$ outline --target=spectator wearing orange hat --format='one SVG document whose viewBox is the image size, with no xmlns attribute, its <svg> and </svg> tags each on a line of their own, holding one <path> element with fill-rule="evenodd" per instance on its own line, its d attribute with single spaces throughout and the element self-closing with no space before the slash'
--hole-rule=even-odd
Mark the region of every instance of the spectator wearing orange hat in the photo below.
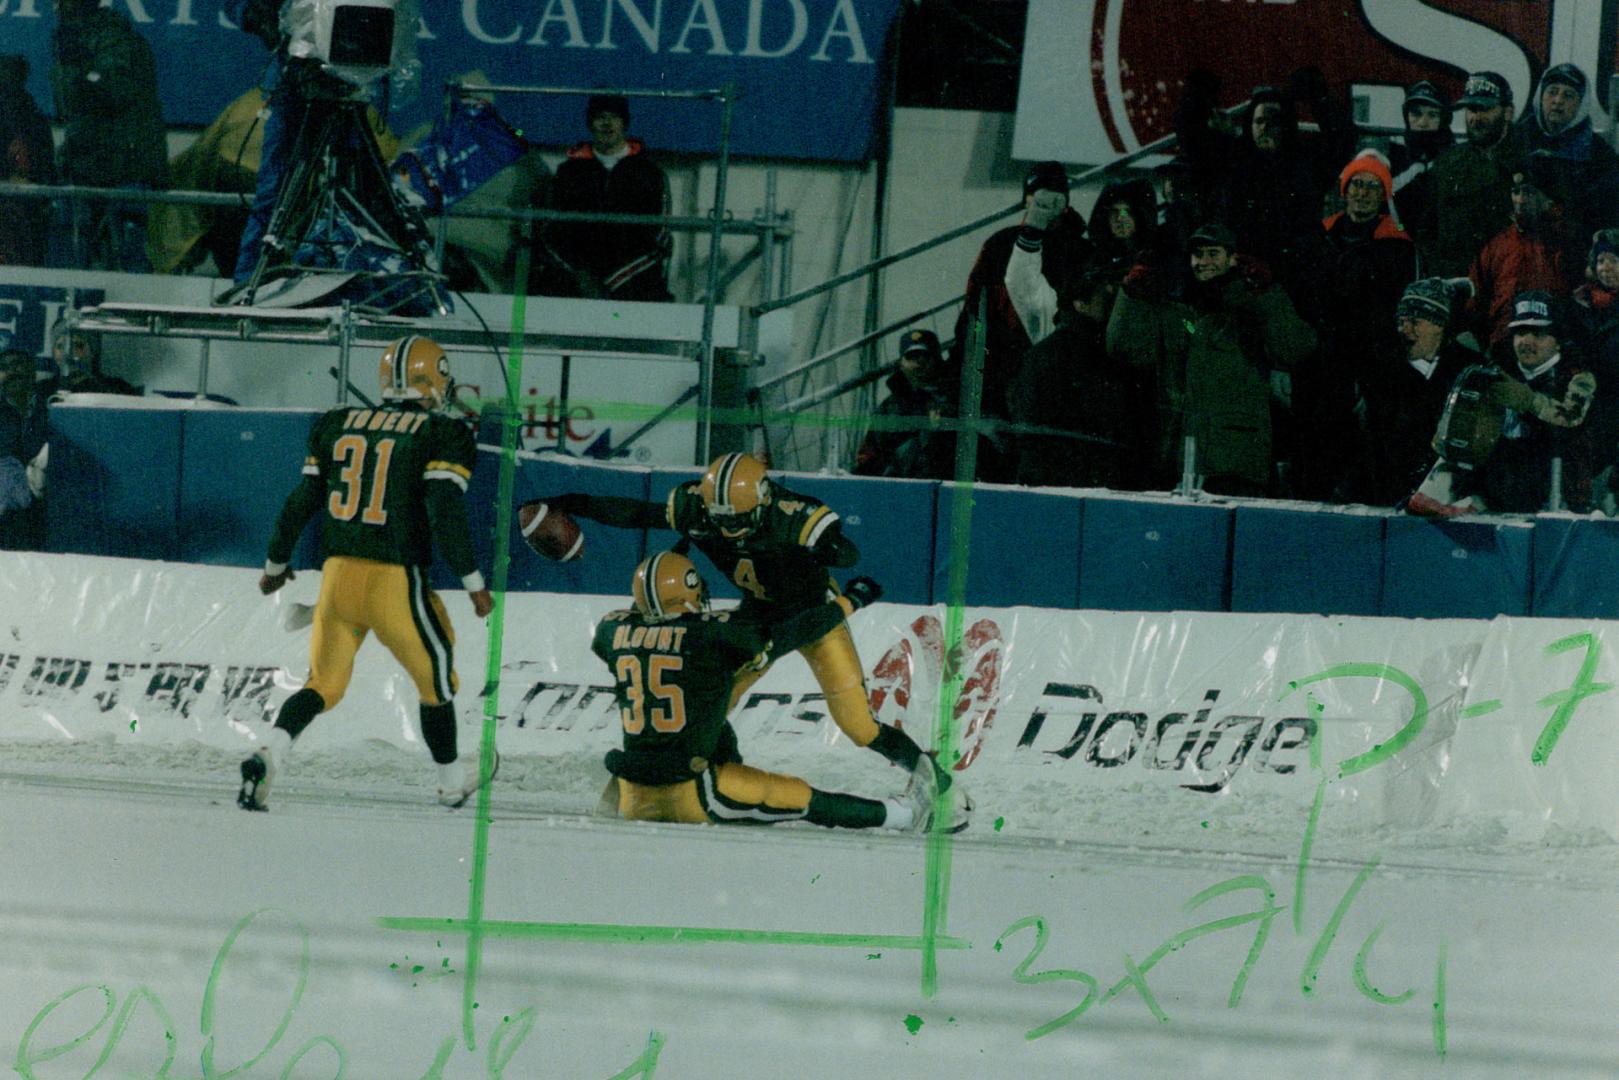
<svg viewBox="0 0 1619 1080">
<path fill-rule="evenodd" d="M 1294 415 L 1304 433 L 1295 460 L 1295 492 L 1305 498 L 1327 501 L 1359 500 L 1360 493 L 1352 490 L 1349 466 L 1363 437 L 1356 417 L 1374 359 L 1398 350 L 1395 313 L 1403 291 L 1416 277 L 1416 245 L 1388 210 L 1393 184 L 1388 161 L 1370 149 L 1354 157 L 1340 172 L 1339 185 L 1346 208 L 1322 221 L 1328 252 L 1321 265 L 1320 363 L 1300 366 L 1294 377 Z"/>
</svg>

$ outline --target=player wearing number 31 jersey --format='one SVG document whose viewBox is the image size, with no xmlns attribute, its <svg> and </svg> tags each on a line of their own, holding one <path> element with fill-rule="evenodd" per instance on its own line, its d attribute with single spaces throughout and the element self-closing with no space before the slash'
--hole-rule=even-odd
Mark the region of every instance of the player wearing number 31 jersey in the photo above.
<svg viewBox="0 0 1619 1080">
<path fill-rule="evenodd" d="M 626 498 L 565 494 L 542 501 L 564 512 L 620 527 L 673 529 L 704 553 L 718 569 L 742 588 L 743 602 L 732 618 L 761 624 L 769 630 L 807 610 L 821 606 L 840 592 L 828 569 L 852 567 L 859 557 L 857 546 L 843 535 L 838 514 L 817 499 L 788 490 L 769 479 L 762 463 L 747 454 L 733 453 L 714 459 L 700 480 L 677 486 L 662 504 Z M 965 828 L 972 805 L 948 772 L 923 752 L 904 730 L 876 722 L 870 709 L 862 666 L 846 623 L 838 618 L 818 636 L 795 644 L 821 686 L 834 723 L 858 746 L 868 747 L 914 774 L 918 782 L 948 794 L 951 811 L 947 828 Z M 763 675 L 767 663 L 741 672 L 731 684 L 730 705 Z M 846 587 L 849 592 L 878 588 L 870 579 L 856 578 Z"/>
<path fill-rule="evenodd" d="M 878 800 L 814 789 L 801 779 L 743 765 L 726 715 L 732 683 L 739 671 L 752 669 L 825 634 L 856 606 L 846 597 L 808 607 L 771 627 L 729 612 L 709 613 L 706 586 L 688 558 L 673 551 L 653 555 L 637 566 L 632 584 L 634 609 L 608 613 L 597 626 L 591 648 L 612 671 L 623 727 L 623 748 L 608 753 L 605 764 L 616 779 L 618 813 L 626 819 L 702 823 L 768 824 L 799 820 L 828 827 L 925 828 L 932 807 L 919 787 L 901 798 Z"/>
<path fill-rule="evenodd" d="M 310 437 L 300 483 L 287 498 L 276 523 L 259 589 L 269 595 L 294 576 L 288 566 L 295 543 L 312 517 L 322 521 L 322 584 L 314 612 L 310 676 L 304 687 L 285 702 L 264 744 L 242 764 L 241 807 L 266 810 L 270 784 L 287 749 L 315 716 L 336 706 L 348 687 L 357 650 L 369 633 L 374 633 L 404 667 L 419 691 L 422 737 L 439 769 L 439 799 L 457 807 L 480 785 L 458 757 L 452 697 L 457 685 L 453 664 L 453 631 L 442 602 L 427 583 L 434 542 L 468 591 L 477 617 L 487 616 L 493 602 L 477 566 L 463 503 L 477 449 L 466 425 L 439 412 L 452 391 L 448 359 L 442 348 L 425 337 L 411 336 L 391 344 L 383 355 L 380 368 L 382 406 L 336 408 L 320 417 Z"/>
</svg>

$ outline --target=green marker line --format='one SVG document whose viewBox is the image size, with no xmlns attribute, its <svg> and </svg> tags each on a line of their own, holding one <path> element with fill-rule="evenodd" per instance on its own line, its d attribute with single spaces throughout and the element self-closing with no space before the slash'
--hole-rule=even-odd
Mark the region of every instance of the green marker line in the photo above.
<svg viewBox="0 0 1619 1080">
<path fill-rule="evenodd" d="M 1436 966 L 1433 1026 L 1433 1037 L 1436 1054 L 1440 1059 L 1444 1059 L 1447 1051 L 1446 997 L 1447 975 L 1447 942 L 1441 939 L 1438 951 L 1438 957 Z"/>
<path fill-rule="evenodd" d="M 505 600 L 509 563 L 509 538 L 518 438 L 518 396 L 523 366 L 523 336 L 526 325 L 526 293 L 522 290 L 514 290 L 507 370 L 507 390 L 502 409 L 502 450 L 497 490 L 491 584 L 494 604 L 489 616 L 483 715 L 478 762 L 479 775 L 486 778 L 493 767 L 503 651 Z M 463 1037 L 468 1051 L 476 1049 L 474 1018 L 478 977 L 481 969 L 483 911 L 485 903 L 491 787 L 487 781 L 479 785 L 476 795 L 472 869 L 469 889 L 466 975 L 463 987 L 462 1018 Z M 514 282 L 527 281 L 530 255 L 526 245 L 519 247 Z"/>
<path fill-rule="evenodd" d="M 1300 991 L 1307 996 L 1313 992 L 1316 980 L 1344 917 L 1361 889 L 1380 863 L 1380 856 L 1372 859 L 1364 866 L 1346 890 L 1323 929 L 1301 972 L 1300 979 Z"/>
<path fill-rule="evenodd" d="M 1592 634 L 1588 632 L 1570 635 L 1548 645 L 1545 654 L 1551 656 L 1576 648 L 1584 648 L 1586 652 L 1573 685 L 1567 689 L 1548 694 L 1535 703 L 1541 707 L 1553 706 L 1554 710 L 1532 749 L 1531 761 L 1534 766 L 1545 766 L 1580 702 L 1587 697 L 1614 689 L 1614 683 L 1597 683 L 1593 681 L 1601 651 L 1601 642 Z"/>
<path fill-rule="evenodd" d="M 475 933 L 484 938 L 575 941 L 604 944 L 657 945 L 756 944 L 881 949 L 923 950 L 927 940 L 920 936 L 756 930 L 733 928 L 485 920 L 475 924 L 468 920 L 434 917 L 377 917 L 377 925 L 383 929 L 439 933 Z M 934 939 L 934 947 L 955 950 L 971 949 L 970 942 L 963 938 L 941 937 Z"/>
<path fill-rule="evenodd" d="M 1504 707 L 1504 703 L 1498 699 L 1493 699 L 1462 708 L 1458 714 L 1459 718 L 1466 719 L 1488 714 L 1496 711 Z"/>
<path fill-rule="evenodd" d="M 1387 995 L 1376 989 L 1371 983 L 1366 971 L 1369 954 L 1383 931 L 1385 924 L 1379 923 L 1368 936 L 1356 955 L 1352 968 L 1354 982 L 1358 990 L 1370 1000 L 1383 1005 L 1399 1005 L 1413 997 L 1416 991 L 1415 986 L 1398 995 Z"/>
</svg>

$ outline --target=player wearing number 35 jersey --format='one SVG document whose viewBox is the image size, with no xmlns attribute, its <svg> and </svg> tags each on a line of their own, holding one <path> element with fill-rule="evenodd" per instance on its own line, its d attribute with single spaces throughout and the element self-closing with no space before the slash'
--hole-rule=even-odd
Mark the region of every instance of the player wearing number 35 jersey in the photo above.
<svg viewBox="0 0 1619 1080">
<path fill-rule="evenodd" d="M 800 820 L 828 827 L 925 827 L 931 807 L 920 788 L 899 799 L 878 800 L 818 790 L 796 777 L 767 772 L 742 764 L 726 714 L 735 677 L 822 635 L 840 623 L 856 604 L 844 598 L 807 607 L 769 629 L 761 622 L 708 611 L 706 586 L 688 558 L 673 551 L 651 555 L 637 567 L 632 584 L 634 609 L 608 613 L 597 626 L 591 648 L 612 670 L 623 729 L 623 748 L 608 753 L 605 764 L 616 779 L 618 812 L 624 819 L 704 823 L 764 824 Z"/>
<path fill-rule="evenodd" d="M 700 480 L 677 486 L 663 504 L 624 498 L 567 494 L 542 501 L 567 513 L 620 527 L 673 529 L 704 553 L 716 567 L 742 589 L 743 601 L 733 618 L 775 629 L 785 620 L 823 604 L 840 592 L 828 569 L 852 567 L 860 556 L 856 545 L 843 535 L 838 515 L 818 499 L 791 491 L 769 479 L 762 463 L 747 454 L 732 453 L 713 460 Z M 846 623 L 835 619 L 821 635 L 794 644 L 819 682 L 835 724 L 858 746 L 868 747 L 914 774 L 918 782 L 950 795 L 949 829 L 965 828 L 972 804 L 945 770 L 901 729 L 877 722 L 871 713 L 862 666 Z M 767 670 L 769 663 L 743 671 L 731 682 L 731 705 Z M 869 579 L 856 578 L 847 589 L 877 588 Z"/>
<path fill-rule="evenodd" d="M 259 590 L 273 593 L 294 576 L 288 566 L 295 543 L 310 520 L 318 515 L 322 523 L 322 584 L 314 612 L 309 681 L 284 703 L 263 745 L 242 764 L 241 807 L 266 810 L 270 784 L 288 748 L 315 716 L 336 706 L 348 687 L 356 653 L 368 633 L 374 633 L 404 667 L 419 691 L 422 737 L 439 769 L 439 800 L 459 807 L 480 784 L 458 757 L 452 697 L 458 684 L 453 665 L 453 631 L 441 600 L 427 584 L 434 543 L 467 589 L 478 617 L 487 616 L 493 602 L 477 567 L 463 502 L 477 452 L 467 426 L 441 413 L 452 387 L 447 355 L 435 342 L 415 335 L 393 343 L 383 354 L 380 370 L 382 404 L 377 408 L 343 407 L 323 414 L 310 436 L 301 482 L 288 497 L 276 522 Z"/>
</svg>

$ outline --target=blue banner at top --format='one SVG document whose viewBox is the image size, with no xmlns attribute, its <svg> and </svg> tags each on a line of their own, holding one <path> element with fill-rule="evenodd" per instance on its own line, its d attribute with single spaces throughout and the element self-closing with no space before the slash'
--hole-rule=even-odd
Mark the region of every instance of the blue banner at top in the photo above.
<svg viewBox="0 0 1619 1080">
<path fill-rule="evenodd" d="M 493 84 L 658 90 L 710 90 L 734 82 L 742 94 L 733 118 L 731 152 L 748 156 L 865 161 L 883 116 L 885 58 L 901 0 L 421 0 L 422 28 L 417 44 L 424 77 L 411 100 L 395 98 L 389 123 L 403 135 L 441 111 L 444 80 L 478 75 Z M 169 125 L 205 126 L 233 99 L 260 80 L 268 56 L 261 44 L 231 23 L 232 0 L 103 0 L 129 17 L 155 48 L 164 118 Z M 631 98 L 631 131 L 653 149 L 708 154 L 719 149 L 722 110 L 718 102 Z M 54 114 L 49 79 L 53 22 L 50 0 L 0 0 L 0 52 L 25 52 L 31 64 L 29 88 L 47 113 Z M 587 139 L 583 97 L 501 95 L 496 102 L 500 113 L 540 144 L 562 146 Z"/>
</svg>

